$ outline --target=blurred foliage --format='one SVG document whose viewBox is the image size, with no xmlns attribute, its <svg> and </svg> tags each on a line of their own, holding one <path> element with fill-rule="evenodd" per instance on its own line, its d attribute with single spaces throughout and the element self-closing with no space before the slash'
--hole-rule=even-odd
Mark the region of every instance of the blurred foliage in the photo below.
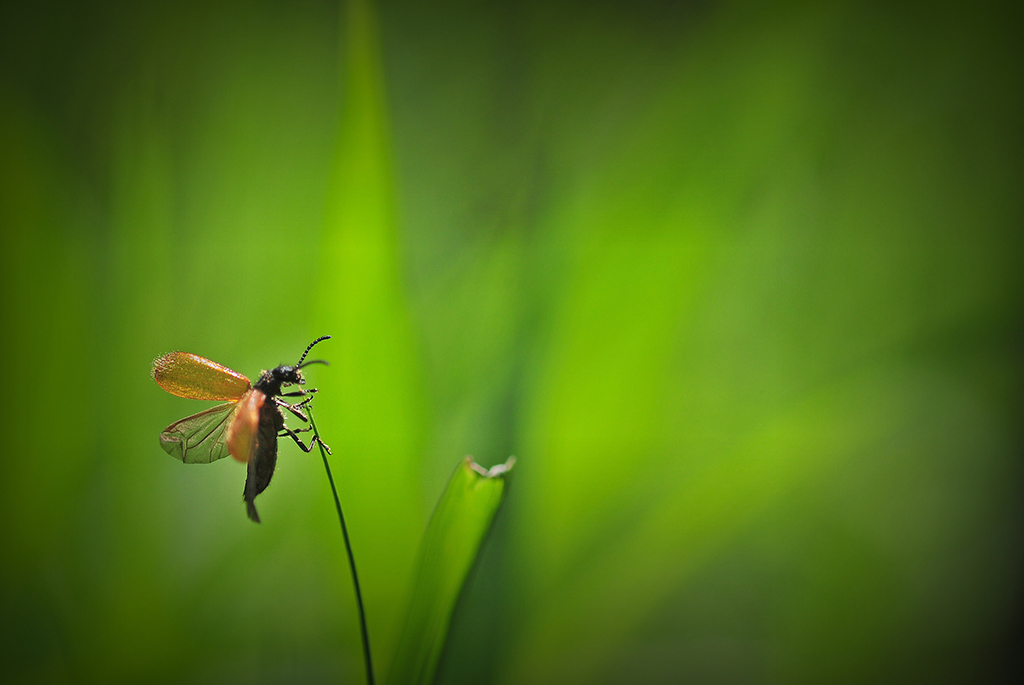
<svg viewBox="0 0 1024 685">
<path fill-rule="evenodd" d="M 192 350 L 248 375 L 294 359 L 314 336 L 335 335 L 318 350 L 333 366 L 309 368 L 360 568 L 377 663 L 395 653 L 417 544 L 453 463 L 469 452 L 487 466 L 518 455 L 516 482 L 456 614 L 439 677 L 445 683 L 971 680 L 1021 665 L 1022 487 L 1022 106 L 1019 28 L 999 3 L 921 9 L 885 4 L 423 2 L 25 3 L 6 8 L 0 30 L 0 259 L 7 438 L 0 492 L 0 675 L 4 682 L 359 682 L 362 675 L 355 609 L 330 495 L 316 459 L 285 446 L 272 487 L 260 497 L 261 527 L 245 519 L 238 464 L 185 467 L 158 449 L 159 430 L 201 406 L 164 394 L 147 377 L 150 360 L 172 349 Z"/>
<path fill-rule="evenodd" d="M 482 545 L 489 533 L 505 492 L 507 475 L 514 465 L 514 458 L 488 469 L 484 469 L 467 456 L 455 469 L 430 519 L 418 553 L 409 606 L 389 676 L 389 683 L 435 683 L 437 667 L 445 646 L 452 616 L 467 578 L 479 555 Z"/>
</svg>

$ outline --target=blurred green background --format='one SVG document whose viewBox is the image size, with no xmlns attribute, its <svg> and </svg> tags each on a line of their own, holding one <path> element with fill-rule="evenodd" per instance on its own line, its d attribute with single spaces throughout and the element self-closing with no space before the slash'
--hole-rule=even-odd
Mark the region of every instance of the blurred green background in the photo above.
<svg viewBox="0 0 1024 685">
<path fill-rule="evenodd" d="M 2 682 L 362 682 L 356 615 L 337 523 L 319 458 L 284 444 L 274 483 L 259 500 L 262 526 L 247 521 L 241 499 L 244 469 L 232 461 L 184 467 L 159 449 L 157 437 L 166 424 L 209 405 L 168 396 L 148 378 L 150 360 L 174 348 L 205 355 L 247 375 L 295 359 L 316 335 L 335 335 L 316 350 L 333 365 L 308 370 L 356 548 L 378 670 L 384 675 L 396 643 L 417 541 L 448 474 L 467 452 L 486 465 L 519 457 L 506 504 L 459 606 L 440 674 L 442 683 L 971 681 L 1021 670 L 1023 282 L 1020 28 L 998 3 L 921 9 L 868 3 L 386 2 L 24 3 L 6 6 L 0 29 L 0 201 L 5 443 L 0 480 L 0 678 Z"/>
</svg>

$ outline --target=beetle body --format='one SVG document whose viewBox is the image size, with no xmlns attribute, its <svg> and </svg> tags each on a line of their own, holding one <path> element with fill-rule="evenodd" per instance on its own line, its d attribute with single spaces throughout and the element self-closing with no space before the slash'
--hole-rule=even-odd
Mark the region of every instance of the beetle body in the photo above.
<svg viewBox="0 0 1024 685">
<path fill-rule="evenodd" d="M 309 344 L 296 366 L 282 365 L 262 373 L 254 386 L 245 377 L 217 363 L 190 353 L 172 352 L 154 361 L 152 373 L 154 380 L 171 394 L 196 399 L 228 400 L 228 402 L 173 423 L 161 433 L 161 446 L 170 454 L 186 463 L 208 463 L 229 455 L 247 464 L 247 475 L 243 495 L 249 518 L 256 522 L 260 520 L 253 500 L 269 486 L 276 466 L 278 451 L 278 437 L 289 436 L 305 452 L 312 451 L 315 442 L 330 451 L 316 434 L 306 446 L 296 433 L 312 430 L 308 427 L 293 430 L 286 426 L 282 408 L 287 410 L 304 422 L 309 421 L 300 408 L 311 401 L 315 389 L 284 392 L 284 386 L 305 384 L 300 368 L 317 363 L 327 364 L 323 360 L 303 361 L 313 346 L 330 336 L 324 336 Z M 284 398 L 309 396 L 292 405 Z"/>
</svg>

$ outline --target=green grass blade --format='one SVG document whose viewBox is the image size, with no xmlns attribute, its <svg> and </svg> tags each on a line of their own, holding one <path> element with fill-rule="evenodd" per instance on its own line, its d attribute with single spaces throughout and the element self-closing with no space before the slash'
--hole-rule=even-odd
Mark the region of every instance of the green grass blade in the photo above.
<svg viewBox="0 0 1024 685">
<path fill-rule="evenodd" d="M 452 613 L 468 574 L 476 558 L 503 497 L 505 489 L 504 475 L 511 469 L 514 459 L 486 471 L 467 456 L 455 470 L 429 522 L 421 545 L 407 617 L 388 679 L 389 683 L 432 683 L 447 635 Z"/>
</svg>

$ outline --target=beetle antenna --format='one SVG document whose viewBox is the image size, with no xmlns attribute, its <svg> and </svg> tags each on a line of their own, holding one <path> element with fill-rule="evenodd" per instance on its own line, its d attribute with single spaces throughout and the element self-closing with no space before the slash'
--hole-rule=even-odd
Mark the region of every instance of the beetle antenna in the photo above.
<svg viewBox="0 0 1024 685">
<path fill-rule="evenodd" d="M 323 360 L 311 360 L 304 363 L 300 364 L 295 367 L 296 369 L 300 369 L 308 366 L 314 364 L 320 364 L 329 365 L 327 361 Z"/>
<path fill-rule="evenodd" d="M 308 345 L 296 365 L 296 368 L 301 368 L 306 357 L 309 352 L 316 344 L 320 342 L 332 338 L 329 335 L 325 335 L 318 338 Z M 315 362 L 309 362 L 312 363 L 317 363 Z"/>
</svg>

